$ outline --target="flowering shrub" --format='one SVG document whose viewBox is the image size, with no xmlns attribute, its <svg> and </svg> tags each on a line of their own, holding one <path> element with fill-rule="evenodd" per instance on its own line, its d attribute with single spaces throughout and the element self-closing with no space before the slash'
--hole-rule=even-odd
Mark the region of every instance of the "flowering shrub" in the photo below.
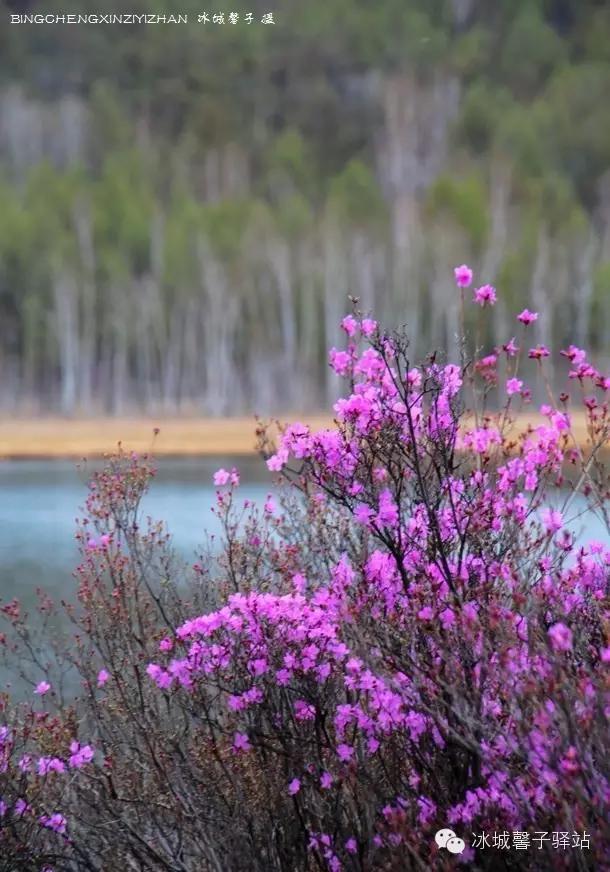
<svg viewBox="0 0 610 872">
<path fill-rule="evenodd" d="M 609 481 L 600 455 L 610 433 L 609 380 L 573 345 L 564 351 L 570 388 L 556 401 L 544 375 L 549 348 L 524 344 L 537 314 L 524 310 L 515 320 L 521 335 L 486 353 L 463 344 L 461 363 L 411 362 L 404 333 L 384 334 L 373 319 L 354 314 L 342 320 L 347 346 L 330 351 L 331 366 L 350 386 L 335 405 L 335 427 L 315 433 L 299 422 L 282 428 L 277 445 L 261 427 L 260 447 L 282 484 L 262 507 L 239 501 L 238 471 L 219 470 L 214 477 L 223 536 L 220 549 L 202 554 L 183 585 L 162 525 L 140 526 L 138 503 L 154 471 L 146 458 L 118 455 L 92 481 L 86 522 L 80 532 L 79 604 L 68 609 L 77 631 L 66 653 L 84 688 L 71 709 L 58 703 L 58 724 L 77 716 L 91 744 L 80 745 L 73 734 L 68 755 L 41 757 L 43 784 L 74 770 L 60 806 L 40 812 L 38 829 L 66 839 L 53 868 L 194 870 L 344 870 L 452 868 L 457 859 L 435 842 L 435 832 L 450 826 L 466 845 L 457 860 L 479 869 L 610 869 L 610 767 L 608 761 L 610 540 L 581 542 L 576 529 L 594 515 L 608 528 Z M 549 838 L 528 851 L 478 850 L 473 833 L 589 833 L 590 847 L 576 852 L 554 848 Z M 520 429 L 515 415 L 540 387 L 550 392 L 536 421 Z M 588 437 L 585 448 L 573 437 L 571 395 L 581 404 Z M 473 271 L 462 265 L 455 273 L 463 310 Z M 496 289 L 483 284 L 471 300 L 485 308 L 497 302 Z M 8 614 L 16 638 L 26 635 L 22 618 Z M 53 684 L 48 675 L 35 689 L 43 696 Z"/>
</svg>

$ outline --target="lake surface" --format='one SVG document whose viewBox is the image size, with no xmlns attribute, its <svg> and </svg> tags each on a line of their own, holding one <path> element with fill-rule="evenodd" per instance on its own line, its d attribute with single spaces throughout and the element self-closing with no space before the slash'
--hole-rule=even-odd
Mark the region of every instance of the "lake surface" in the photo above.
<svg viewBox="0 0 610 872">
<path fill-rule="evenodd" d="M 29 603 L 36 588 L 42 586 L 51 593 L 69 596 L 75 585 L 72 574 L 78 562 L 78 554 L 74 537 L 76 521 L 87 494 L 86 483 L 96 463 L 79 469 L 73 461 L 0 461 L 0 599 L 5 601 L 16 596 Z M 205 540 L 205 531 L 213 533 L 219 529 L 211 510 L 216 498 L 211 476 L 221 465 L 229 469 L 234 465 L 240 469 L 242 484 L 239 491 L 242 497 L 262 502 L 272 486 L 272 479 L 261 459 L 219 457 L 212 458 L 157 459 L 158 472 L 143 503 L 143 512 L 155 519 L 165 521 L 172 535 L 175 549 L 187 562 L 192 562 L 197 548 Z M 583 538 L 607 541 L 608 536 L 601 521 L 590 517 L 584 530 L 581 519 L 573 527 Z M 578 512 L 578 501 L 574 501 L 571 514 Z"/>
<path fill-rule="evenodd" d="M 87 483 L 92 471 L 101 465 L 94 462 L 78 469 L 73 461 L 16 461 L 0 462 L 0 599 L 5 601 L 17 596 L 28 602 L 39 585 L 54 594 L 69 595 L 76 585 L 72 574 L 79 560 L 75 536 L 77 518 L 84 516 L 81 510 L 87 496 Z M 162 458 L 155 460 L 158 471 L 142 504 L 142 514 L 166 522 L 172 535 L 175 549 L 186 561 L 193 562 L 196 548 L 205 541 L 205 532 L 218 532 L 218 523 L 211 510 L 215 502 L 215 489 L 212 482 L 213 473 L 221 466 L 229 469 L 237 465 L 241 474 L 240 497 L 262 502 L 271 488 L 271 478 L 263 461 L 257 458 Z"/>
</svg>

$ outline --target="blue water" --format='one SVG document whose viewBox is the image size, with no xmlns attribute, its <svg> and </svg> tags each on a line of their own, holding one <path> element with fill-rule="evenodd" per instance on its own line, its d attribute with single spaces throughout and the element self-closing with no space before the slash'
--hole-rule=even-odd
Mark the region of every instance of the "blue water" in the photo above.
<svg viewBox="0 0 610 872">
<path fill-rule="evenodd" d="M 72 574 L 79 560 L 75 535 L 77 518 L 83 516 L 82 508 L 87 495 L 87 482 L 95 464 L 79 469 L 72 461 L 0 461 L 0 599 L 6 601 L 16 596 L 30 603 L 38 586 L 56 595 L 69 596 L 75 585 Z M 218 521 L 211 511 L 215 501 L 215 489 L 212 483 L 213 473 L 220 467 L 238 466 L 241 473 L 240 497 L 262 502 L 272 486 L 271 479 L 263 461 L 255 458 L 219 458 L 178 459 L 162 458 L 157 461 L 158 472 L 142 504 L 142 514 L 167 523 L 177 554 L 192 563 L 198 546 L 204 544 L 206 531 L 212 534 L 219 531 Z"/>
<path fill-rule="evenodd" d="M 0 599 L 7 601 L 16 595 L 26 603 L 32 602 L 36 587 L 43 587 L 52 594 L 69 597 L 75 586 L 72 574 L 78 562 L 78 553 L 74 537 L 76 521 L 87 494 L 86 484 L 92 468 L 79 469 L 71 461 L 16 461 L 0 463 Z M 231 468 L 234 464 L 240 468 L 242 484 L 239 491 L 242 497 L 262 502 L 272 486 L 271 476 L 259 458 L 221 458 L 158 459 L 158 473 L 143 503 L 143 513 L 167 523 L 176 552 L 188 562 L 193 562 L 198 547 L 205 542 L 205 533 L 218 533 L 218 523 L 211 511 L 215 498 L 212 475 L 220 466 Z M 573 527 L 583 540 L 596 539 L 607 542 L 608 534 L 601 520 L 589 514 L 584 527 L 583 518 L 576 520 Z M 584 507 L 582 500 L 576 499 L 572 505 L 571 517 Z M 563 495 L 557 494 L 558 503 Z"/>
</svg>

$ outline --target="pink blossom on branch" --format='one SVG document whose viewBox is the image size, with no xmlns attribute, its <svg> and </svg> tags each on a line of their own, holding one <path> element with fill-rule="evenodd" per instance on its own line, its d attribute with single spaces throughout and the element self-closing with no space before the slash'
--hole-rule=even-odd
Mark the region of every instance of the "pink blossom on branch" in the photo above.
<svg viewBox="0 0 610 872">
<path fill-rule="evenodd" d="M 243 733 L 236 733 L 234 737 L 233 746 L 233 750 L 236 752 L 246 752 L 251 750 L 251 745 L 249 739 L 247 735 Z"/>
<path fill-rule="evenodd" d="M 473 302 L 480 304 L 481 306 L 490 305 L 490 306 L 495 304 L 497 300 L 496 290 L 493 286 L 486 284 L 474 290 Z"/>
<path fill-rule="evenodd" d="M 463 288 L 469 287 L 472 281 L 473 272 L 467 265 L 463 264 L 460 266 L 455 268 L 454 271 L 455 280 L 458 287 Z"/>
<path fill-rule="evenodd" d="M 288 791 L 289 795 L 294 796 L 300 791 L 301 787 L 301 781 L 297 778 L 293 778 L 288 786 Z"/>
<path fill-rule="evenodd" d="M 135 662 L 138 677 L 145 667 L 149 681 L 143 688 L 146 736 L 132 736 L 144 761 L 149 730 L 158 761 L 179 777 L 196 811 L 228 816 L 230 839 L 219 841 L 223 868 L 239 868 L 246 844 L 283 850 L 280 868 L 386 868 L 402 867 L 406 838 L 416 868 L 429 868 L 438 860 L 433 832 L 440 826 L 512 832 L 560 829 L 565 802 L 580 825 L 603 833 L 610 806 L 608 774 L 602 767 L 606 739 L 602 715 L 610 706 L 599 663 L 609 658 L 605 627 L 610 549 L 606 542 L 576 544 L 570 526 L 575 509 L 555 510 L 552 492 L 569 473 L 577 484 L 583 460 L 570 444 L 571 419 L 565 398 L 541 408 L 542 422 L 522 428 L 506 401 L 498 413 L 486 406 L 471 410 L 473 378 L 510 395 L 528 393 L 522 380 L 537 367 L 525 359 L 504 383 L 497 372 L 500 346 L 469 368 L 430 357 L 414 367 L 403 332 L 386 335 L 364 319 L 347 316 L 348 349 L 331 355 L 336 371 L 349 377 L 332 426 L 315 433 L 298 421 L 281 430 L 267 465 L 279 473 L 288 465 L 281 515 L 255 507 L 243 517 L 229 499 L 219 507 L 229 550 L 210 560 L 221 581 L 212 601 L 189 597 L 178 626 L 157 616 L 145 642 L 159 663 Z M 569 350 L 574 375 L 585 384 L 590 410 L 603 429 L 607 416 L 596 372 L 577 351 Z M 163 796 L 163 815 L 188 838 L 189 815 L 174 807 L 169 789 Z M 174 722 L 195 725 L 175 753 Z M 117 700 L 93 695 L 101 711 L 116 710 Z M 69 780 L 48 762 L 50 787 Z M 117 745 L 112 766 L 126 766 L 130 758 Z M 559 855 L 549 850 L 539 855 L 549 868 Z M 509 358 L 518 352 L 513 339 L 502 349 Z M 290 844 L 276 838 L 280 818 Z M 491 294 L 478 289 L 481 305 L 491 305 Z M 83 776 L 76 767 L 69 774 L 71 786 Z M 598 868 L 606 868 L 600 848 L 594 858 Z M 176 640 L 175 645 L 157 645 L 161 638 Z M 458 282 L 472 282 L 469 268 Z M 100 571 L 89 560 L 85 572 Z"/>
<path fill-rule="evenodd" d="M 558 622 L 550 627 L 548 634 L 550 639 L 551 645 L 556 652 L 566 652 L 572 650 L 572 632 L 565 624 Z"/>
<path fill-rule="evenodd" d="M 529 326 L 538 319 L 538 313 L 530 311 L 530 310 L 526 308 L 517 316 L 517 320 L 524 324 L 525 326 Z"/>
<path fill-rule="evenodd" d="M 509 396 L 520 393 L 523 389 L 523 382 L 516 378 L 512 378 L 507 380 L 506 387 L 506 391 Z"/>
</svg>

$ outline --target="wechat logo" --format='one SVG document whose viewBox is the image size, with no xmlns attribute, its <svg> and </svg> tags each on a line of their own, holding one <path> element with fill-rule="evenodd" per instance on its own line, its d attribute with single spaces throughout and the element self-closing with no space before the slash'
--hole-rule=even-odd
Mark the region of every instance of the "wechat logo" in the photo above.
<svg viewBox="0 0 610 872">
<path fill-rule="evenodd" d="M 435 835 L 435 841 L 439 848 L 446 850 L 453 854 L 461 854 L 465 848 L 465 843 L 461 838 L 457 837 L 454 831 L 448 828 L 441 828 Z"/>
</svg>

